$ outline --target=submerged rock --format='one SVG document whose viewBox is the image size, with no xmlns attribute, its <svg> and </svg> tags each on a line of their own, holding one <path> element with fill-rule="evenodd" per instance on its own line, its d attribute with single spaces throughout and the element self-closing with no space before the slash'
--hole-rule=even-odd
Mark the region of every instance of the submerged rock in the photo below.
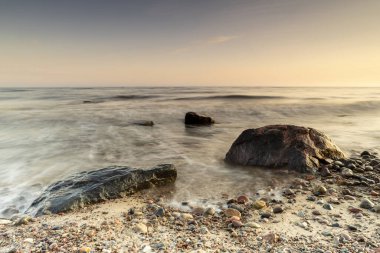
<svg viewBox="0 0 380 253">
<path fill-rule="evenodd" d="M 185 116 L 185 124 L 194 125 L 210 125 L 215 123 L 215 122 L 211 117 L 200 115 L 194 112 L 187 112 Z"/>
<path fill-rule="evenodd" d="M 139 120 L 132 123 L 135 125 L 142 126 L 154 126 L 154 122 L 149 120 Z"/>
<path fill-rule="evenodd" d="M 140 190 L 149 188 L 153 186 L 160 186 L 172 183 L 176 180 L 177 172 L 173 164 L 162 164 L 147 170 L 141 169 L 137 169 L 121 166 L 113 166 L 98 170 L 79 173 L 65 180 L 57 182 L 49 186 L 31 205 L 27 212 L 33 215 L 38 216 L 46 214 L 64 212 L 78 209 L 86 205 L 95 203 L 128 195 Z"/>
<path fill-rule="evenodd" d="M 337 160 L 345 157 L 342 151 L 324 134 L 312 128 L 303 127 L 291 125 L 271 125 L 255 129 L 248 129 L 242 132 L 232 145 L 225 158 L 226 162 L 234 164 L 249 166 L 261 166 L 279 168 L 287 168 L 302 172 L 309 172 L 317 168 L 326 163 L 325 160 L 330 159 Z"/>
</svg>

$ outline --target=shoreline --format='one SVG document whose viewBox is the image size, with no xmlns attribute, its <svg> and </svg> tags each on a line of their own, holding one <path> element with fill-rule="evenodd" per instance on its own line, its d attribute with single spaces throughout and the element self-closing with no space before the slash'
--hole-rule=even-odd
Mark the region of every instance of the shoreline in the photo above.
<svg viewBox="0 0 380 253">
<path fill-rule="evenodd" d="M 181 252 L 380 252 L 380 218 L 379 197 L 380 187 L 379 183 L 364 185 L 349 186 L 355 179 L 351 177 L 341 177 L 341 172 L 332 172 L 326 177 L 321 172 L 315 176 L 305 174 L 295 179 L 281 190 L 283 196 L 280 200 L 270 198 L 271 194 L 267 192 L 253 196 L 222 196 L 224 203 L 220 203 L 220 209 L 212 209 L 200 206 L 188 207 L 192 212 L 185 212 L 167 205 L 168 201 L 165 196 L 159 196 L 159 187 L 153 191 L 145 191 L 126 197 L 88 206 L 76 211 L 54 215 L 46 215 L 30 220 L 19 221 L 0 225 L 0 252 Z M 362 208 L 364 199 L 369 200 L 374 206 Z"/>
</svg>

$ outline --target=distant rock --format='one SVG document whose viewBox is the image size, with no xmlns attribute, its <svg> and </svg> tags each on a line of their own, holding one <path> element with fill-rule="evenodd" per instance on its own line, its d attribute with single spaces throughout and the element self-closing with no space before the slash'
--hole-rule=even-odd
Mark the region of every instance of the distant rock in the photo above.
<svg viewBox="0 0 380 253">
<path fill-rule="evenodd" d="M 149 120 L 139 120 L 132 123 L 135 125 L 144 126 L 154 126 L 154 122 Z"/>
<path fill-rule="evenodd" d="M 214 119 L 211 118 L 211 117 L 200 115 L 194 112 L 187 112 L 185 116 L 185 124 L 190 125 L 210 125 L 215 123 Z"/>
<path fill-rule="evenodd" d="M 271 125 L 255 129 L 248 129 L 242 132 L 238 138 L 234 142 L 226 155 L 225 161 L 229 163 L 247 166 L 261 166 L 277 168 L 286 168 L 295 170 L 301 172 L 310 172 L 326 163 L 325 160 L 330 159 L 337 160 L 345 157 L 342 151 L 323 133 L 312 128 L 290 125 Z"/>
<path fill-rule="evenodd" d="M 98 170 L 79 173 L 65 180 L 56 182 L 48 187 L 31 205 L 27 212 L 28 213 L 36 216 L 40 216 L 45 214 L 65 212 L 81 208 L 86 205 L 104 201 L 108 199 L 114 199 L 128 195 L 140 190 L 149 188 L 153 186 L 160 186 L 174 183 L 177 176 L 177 172 L 173 164 L 162 164 L 146 170 L 142 169 L 137 169 L 121 166 L 113 166 Z"/>
</svg>

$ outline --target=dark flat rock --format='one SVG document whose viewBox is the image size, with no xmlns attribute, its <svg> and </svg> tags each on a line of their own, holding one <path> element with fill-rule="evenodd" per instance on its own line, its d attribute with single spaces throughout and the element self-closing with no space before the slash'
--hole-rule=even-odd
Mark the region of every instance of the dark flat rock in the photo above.
<svg viewBox="0 0 380 253">
<path fill-rule="evenodd" d="M 259 166 L 279 168 L 286 168 L 295 170 L 301 172 L 309 172 L 319 167 L 323 164 L 327 164 L 329 158 L 334 160 L 344 158 L 343 152 L 323 133 L 315 129 L 291 125 L 271 125 L 255 129 L 248 129 L 242 132 L 232 145 L 225 158 L 226 162 L 233 164 L 248 166 Z"/>
<path fill-rule="evenodd" d="M 118 198 L 155 186 L 161 186 L 174 183 L 177 176 L 177 172 L 173 164 L 162 164 L 149 169 L 138 169 L 122 166 L 112 166 L 98 170 L 82 172 L 74 175 L 62 181 L 59 181 L 51 185 L 32 203 L 27 212 L 32 215 L 38 216 L 46 214 L 65 212 L 78 209 L 90 204 L 101 202 L 110 199 Z"/>
</svg>

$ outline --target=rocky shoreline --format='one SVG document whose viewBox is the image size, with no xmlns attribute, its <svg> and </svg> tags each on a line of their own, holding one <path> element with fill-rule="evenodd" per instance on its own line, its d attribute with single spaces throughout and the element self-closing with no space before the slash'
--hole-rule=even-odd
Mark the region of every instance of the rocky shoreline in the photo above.
<svg viewBox="0 0 380 253">
<path fill-rule="evenodd" d="M 273 125 L 244 131 L 233 144 L 226 156 L 226 162 L 247 166 L 286 167 L 290 170 L 310 173 L 290 174 L 287 183 L 274 189 L 266 188 L 249 195 L 231 196 L 227 193 L 214 198 L 219 200 L 216 204 L 205 200 L 203 204 L 193 205 L 185 199 L 177 206 L 170 202 L 172 192 L 158 188 L 154 191 L 148 189 L 157 186 L 172 185 L 178 175 L 174 165 L 164 164 L 145 170 L 121 166 L 113 166 L 98 170 L 80 173 L 49 186 L 43 194 L 33 202 L 29 213 L 37 217 L 16 214 L 10 219 L 0 219 L 0 253 L 43 252 L 78 252 L 82 253 L 99 252 L 295 252 L 340 252 L 380 252 L 380 159 L 377 153 L 364 151 L 349 158 L 324 134 L 314 129 L 288 125 Z M 211 118 L 191 113 L 189 124 L 210 124 Z"/>
<path fill-rule="evenodd" d="M 380 252 L 380 158 L 366 151 L 349 159 L 333 160 L 313 175 L 305 174 L 290 181 L 288 186 L 281 189 L 281 198 L 275 197 L 271 189 L 266 189 L 253 196 L 221 196 L 222 200 L 217 207 L 197 206 L 190 206 L 185 202 L 181 203 L 187 211 L 182 208 L 174 208 L 168 204 L 166 197 L 148 192 L 141 192 L 129 197 L 113 200 L 83 208 L 77 211 L 34 218 L 26 216 L 0 221 L 0 252 Z"/>
</svg>

